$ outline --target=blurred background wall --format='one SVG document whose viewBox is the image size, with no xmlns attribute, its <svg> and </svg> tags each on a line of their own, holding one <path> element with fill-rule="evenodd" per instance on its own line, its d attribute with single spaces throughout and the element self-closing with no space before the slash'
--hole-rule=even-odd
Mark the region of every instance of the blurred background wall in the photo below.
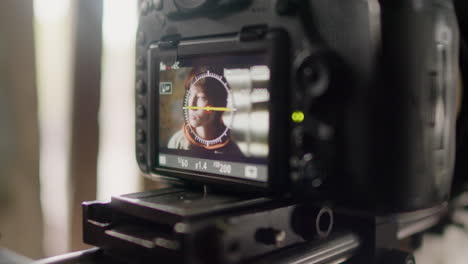
<svg viewBox="0 0 468 264">
<path fill-rule="evenodd" d="M 39 161 L 38 112 L 34 46 L 33 13 L 32 0 L 17 1 L 13 0 L 2 0 L 0 4 L 0 246 L 15 249 L 20 253 L 35 258 L 43 256 L 42 243 L 43 230 L 39 180 Z"/>
<path fill-rule="evenodd" d="M 137 1 L 87 0 L 7 0 L 0 2 L 0 247 L 7 248 L 31 258 L 38 258 L 60 254 L 89 247 L 81 242 L 81 201 L 109 198 L 112 195 L 142 190 L 142 181 L 134 160 L 133 133 L 134 42 L 137 20 Z"/>
</svg>

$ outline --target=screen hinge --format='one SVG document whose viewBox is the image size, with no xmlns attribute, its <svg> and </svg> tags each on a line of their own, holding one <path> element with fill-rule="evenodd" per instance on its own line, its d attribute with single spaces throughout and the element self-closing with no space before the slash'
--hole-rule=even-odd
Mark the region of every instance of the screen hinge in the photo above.
<svg viewBox="0 0 468 264">
<path fill-rule="evenodd" d="M 268 30 L 268 29 L 267 25 L 254 25 L 252 26 L 247 26 L 242 28 L 240 34 L 240 41 L 252 41 L 259 40 L 264 38 Z"/>
<path fill-rule="evenodd" d="M 159 56 L 161 60 L 165 65 L 170 66 L 174 65 L 176 63 L 178 54 L 177 49 L 181 39 L 180 35 L 172 35 L 163 38 L 158 42 L 159 52 Z"/>
</svg>

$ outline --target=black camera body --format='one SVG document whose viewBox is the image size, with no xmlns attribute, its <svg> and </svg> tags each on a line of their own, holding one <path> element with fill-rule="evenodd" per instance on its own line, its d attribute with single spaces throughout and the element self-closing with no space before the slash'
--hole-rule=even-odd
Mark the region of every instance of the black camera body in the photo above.
<svg viewBox="0 0 468 264">
<path fill-rule="evenodd" d="M 307 204 L 329 199 L 345 207 L 369 210 L 379 214 L 412 211 L 436 206 L 449 198 L 455 156 L 456 88 L 458 84 L 458 28 L 452 2 L 447 0 L 303 0 L 145 0 L 141 2 L 136 57 L 136 154 L 140 169 L 151 178 L 161 178 L 177 182 L 203 184 L 240 193 L 258 193 L 296 197 Z"/>
</svg>

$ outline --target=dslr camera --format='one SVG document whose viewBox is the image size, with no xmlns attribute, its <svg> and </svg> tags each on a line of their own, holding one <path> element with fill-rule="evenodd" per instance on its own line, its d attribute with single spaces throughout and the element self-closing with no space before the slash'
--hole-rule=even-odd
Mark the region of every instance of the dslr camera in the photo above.
<svg viewBox="0 0 468 264">
<path fill-rule="evenodd" d="M 415 263 L 413 258 L 400 252 L 387 253 L 397 248 L 399 240 L 427 229 L 442 217 L 451 188 L 455 157 L 456 101 L 458 83 L 459 31 L 452 0 L 141 0 L 136 48 L 136 157 L 140 170 L 150 179 L 167 181 L 174 187 L 114 197 L 109 203 L 94 202 L 84 203 L 84 241 L 104 249 L 107 254 L 129 262 L 143 263 L 158 260 L 185 263 L 338 263 L 358 253 L 366 257 L 358 263 Z"/>
<path fill-rule="evenodd" d="M 310 203 L 324 198 L 351 208 L 363 209 L 378 213 L 404 212 L 433 207 L 447 200 L 451 184 L 455 152 L 456 88 L 458 84 L 458 29 L 452 1 L 442 0 L 326 0 L 250 0 L 161 0 L 142 2 L 137 44 L 136 117 L 136 151 L 139 168 L 151 178 L 204 185 L 239 193 L 260 193 L 277 196 L 293 196 Z"/>
</svg>

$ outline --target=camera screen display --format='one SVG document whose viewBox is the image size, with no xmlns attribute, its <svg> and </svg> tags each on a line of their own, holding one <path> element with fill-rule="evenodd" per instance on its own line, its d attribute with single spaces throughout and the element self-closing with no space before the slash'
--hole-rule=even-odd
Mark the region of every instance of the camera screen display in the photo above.
<svg viewBox="0 0 468 264">
<path fill-rule="evenodd" d="M 270 94 L 269 89 L 270 71 L 264 54 L 254 53 L 250 54 L 216 55 L 201 58 L 193 57 L 181 58 L 173 65 L 160 64 L 159 81 L 159 101 L 157 105 L 159 122 L 158 131 L 158 168 L 166 168 L 183 172 L 264 182 L 268 181 L 269 129 L 269 110 Z"/>
</svg>

